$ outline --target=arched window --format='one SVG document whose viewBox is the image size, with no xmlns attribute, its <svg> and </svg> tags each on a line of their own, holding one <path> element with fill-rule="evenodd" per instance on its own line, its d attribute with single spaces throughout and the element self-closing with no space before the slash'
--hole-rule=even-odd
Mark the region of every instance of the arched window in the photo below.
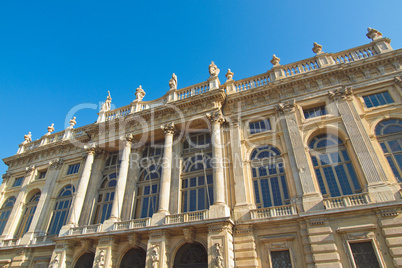
<svg viewBox="0 0 402 268">
<path fill-rule="evenodd" d="M 65 225 L 68 215 L 72 200 L 72 195 L 75 191 L 74 186 L 70 185 L 68 185 L 63 188 L 60 192 L 57 198 L 55 207 L 53 213 L 51 222 L 48 231 L 48 235 L 57 235 L 59 232 L 62 226 Z"/>
<path fill-rule="evenodd" d="M 75 268 L 85 268 L 92 267 L 93 265 L 95 254 L 91 252 L 87 253 L 85 253 L 82 255 L 80 257 L 77 261 L 74 267 Z"/>
<path fill-rule="evenodd" d="M 375 128 L 375 133 L 384 153 L 385 156 L 393 172 L 399 183 L 402 183 L 402 119 L 389 119 L 381 121 Z"/>
<path fill-rule="evenodd" d="M 141 248 L 133 248 L 128 251 L 123 257 L 120 266 L 120 268 L 129 268 L 133 267 L 140 268 L 145 268 L 146 260 L 146 251 Z"/>
<path fill-rule="evenodd" d="M 212 154 L 211 151 L 211 139 L 209 133 L 200 133 L 196 134 L 192 134 L 185 142 L 183 146 L 183 153 L 184 155 L 181 179 L 181 200 L 182 212 L 186 212 L 207 209 L 213 204 L 213 179 L 211 161 Z"/>
<path fill-rule="evenodd" d="M 310 152 L 312 161 L 321 192 L 324 197 L 335 197 L 343 195 L 349 195 L 362 191 L 346 148 L 341 140 L 336 135 L 330 134 L 321 134 L 314 137 L 309 144 Z"/>
<path fill-rule="evenodd" d="M 255 148 L 251 154 L 251 162 L 253 182 L 256 204 L 257 208 L 276 206 L 279 206 L 290 203 L 288 189 L 284 169 L 283 159 L 280 152 L 275 146 L 268 145 Z"/>
<path fill-rule="evenodd" d="M 202 244 L 195 242 L 193 243 L 187 243 L 180 247 L 180 248 L 176 254 L 174 261 L 174 268 L 183 268 L 187 267 L 198 268 L 207 268 L 208 266 L 208 255 L 206 250 Z"/>
<path fill-rule="evenodd" d="M 134 218 L 142 218 L 151 217 L 158 209 L 158 199 L 160 183 L 162 168 L 162 160 L 163 152 L 162 145 L 157 145 L 153 146 L 147 146 L 144 150 L 142 156 L 141 166 L 139 179 L 137 185 L 137 189 L 136 208 Z"/>
<path fill-rule="evenodd" d="M 117 175 L 116 173 L 110 173 L 112 174 L 104 175 L 102 182 L 102 183 L 98 192 L 98 196 L 96 210 L 94 219 L 93 223 L 102 223 L 107 219 L 110 217 L 115 191 Z"/>
<path fill-rule="evenodd" d="M 16 200 L 16 198 L 15 197 L 11 197 L 7 199 L 0 210 L 0 235 L 2 234 L 8 219 L 10 215 Z"/>
<path fill-rule="evenodd" d="M 22 217 L 20 223 L 19 227 L 16 233 L 16 238 L 20 238 L 28 231 L 34 215 L 38 202 L 42 193 L 38 192 L 31 197 L 25 206 L 25 209 Z"/>
</svg>

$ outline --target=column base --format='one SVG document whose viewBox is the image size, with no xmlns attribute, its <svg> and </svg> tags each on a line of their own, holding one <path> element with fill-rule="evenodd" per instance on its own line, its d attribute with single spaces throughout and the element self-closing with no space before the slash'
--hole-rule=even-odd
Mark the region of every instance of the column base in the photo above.
<svg viewBox="0 0 402 268">
<path fill-rule="evenodd" d="M 234 208 L 233 214 L 234 220 L 238 220 L 243 221 L 251 219 L 250 210 L 256 209 L 254 208 L 256 207 L 251 204 L 245 204 L 243 205 L 236 205 Z"/>
<path fill-rule="evenodd" d="M 322 195 L 318 193 L 311 193 L 313 194 L 309 194 L 303 195 L 302 200 L 303 208 L 303 212 L 324 210 L 324 206 L 322 201 L 323 199 Z"/>
<path fill-rule="evenodd" d="M 370 196 L 372 202 L 377 203 L 395 201 L 398 194 L 399 189 L 388 184 L 382 183 L 378 183 L 380 184 L 369 184 L 366 189 Z"/>
<path fill-rule="evenodd" d="M 114 223 L 120 221 L 120 219 L 114 217 L 112 218 L 112 217 L 103 222 L 102 227 L 101 225 L 101 230 L 104 231 L 109 231 L 113 230 Z"/>
<path fill-rule="evenodd" d="M 211 206 L 210 205 L 209 212 L 209 218 L 223 218 L 230 217 L 231 213 L 230 214 L 230 209 L 226 204 L 222 203 L 218 203 Z"/>
<path fill-rule="evenodd" d="M 166 215 L 170 215 L 171 214 L 167 211 L 158 211 L 152 215 L 151 221 L 151 225 L 163 225 L 165 223 L 165 219 Z"/>
</svg>

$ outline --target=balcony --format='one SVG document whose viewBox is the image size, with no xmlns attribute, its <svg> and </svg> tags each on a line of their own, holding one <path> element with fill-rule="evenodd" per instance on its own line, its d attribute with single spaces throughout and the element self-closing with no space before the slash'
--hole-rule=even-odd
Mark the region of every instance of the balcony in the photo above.
<svg viewBox="0 0 402 268">
<path fill-rule="evenodd" d="M 85 234 L 96 233 L 100 231 L 101 224 L 97 224 L 95 225 L 91 225 L 76 227 L 71 228 L 68 233 L 67 235 L 69 236 L 74 235 L 80 235 Z"/>
<path fill-rule="evenodd" d="M 0 246 L 3 247 L 7 247 L 18 246 L 20 243 L 21 239 L 19 238 L 14 238 L 10 239 L 6 239 L 1 242 Z"/>
<path fill-rule="evenodd" d="M 364 193 L 365 194 L 359 194 L 342 196 L 340 197 L 328 198 L 323 200 L 324 206 L 327 209 L 334 209 L 348 207 L 358 206 L 367 204 L 371 203 L 371 199 L 370 199 L 369 195 Z"/>
<path fill-rule="evenodd" d="M 297 210 L 295 205 L 293 204 L 289 204 L 291 205 L 288 205 L 272 207 L 265 208 L 253 210 L 250 211 L 251 215 L 251 219 L 255 220 L 256 219 L 263 219 L 279 217 L 295 215 L 297 214 Z"/>
<path fill-rule="evenodd" d="M 200 210 L 202 211 L 198 211 L 183 213 L 177 214 L 167 215 L 165 219 L 165 224 L 173 224 L 191 222 L 197 221 L 201 221 L 207 219 L 208 219 L 208 210 Z"/>
<path fill-rule="evenodd" d="M 144 228 L 150 225 L 151 221 L 151 218 L 145 218 L 143 219 L 137 219 L 125 221 L 115 222 L 113 228 L 114 231 L 119 230 L 126 230 L 131 229 Z"/>
</svg>

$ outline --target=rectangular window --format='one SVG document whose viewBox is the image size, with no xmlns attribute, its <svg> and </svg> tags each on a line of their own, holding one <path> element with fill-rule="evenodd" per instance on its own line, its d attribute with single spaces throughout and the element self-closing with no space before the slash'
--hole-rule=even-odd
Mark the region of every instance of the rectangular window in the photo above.
<svg viewBox="0 0 402 268">
<path fill-rule="evenodd" d="M 79 162 L 78 164 L 74 164 L 69 166 L 68 168 L 67 175 L 78 173 L 80 165 Z"/>
<path fill-rule="evenodd" d="M 376 107 L 392 103 L 394 103 L 394 101 L 388 91 L 383 91 L 385 92 L 382 92 L 370 95 L 364 96 L 363 98 L 368 109 L 369 108 Z"/>
<path fill-rule="evenodd" d="M 271 127 L 269 119 L 265 119 L 267 120 L 263 120 L 249 123 L 250 133 L 251 134 L 253 134 L 267 131 L 271 130 Z"/>
<path fill-rule="evenodd" d="M 46 176 L 47 171 L 45 170 L 46 171 L 42 171 L 38 172 L 38 174 L 36 178 L 37 180 L 42 179 L 44 179 Z"/>
<path fill-rule="evenodd" d="M 350 246 L 355 264 L 357 268 L 364 267 L 370 267 L 375 268 L 380 267 L 375 253 L 371 242 L 361 242 L 359 243 L 350 243 Z"/>
<path fill-rule="evenodd" d="M 325 106 L 319 106 L 321 107 L 316 107 L 304 110 L 303 109 L 305 119 L 307 119 L 324 115 L 328 114 L 327 113 Z"/>
<path fill-rule="evenodd" d="M 283 250 L 281 251 L 271 251 L 271 263 L 273 268 L 292 268 L 292 265 L 289 250 Z"/>
<path fill-rule="evenodd" d="M 21 186 L 21 185 L 23 181 L 23 177 L 19 177 L 21 178 L 16 178 L 12 187 L 16 187 Z"/>
</svg>

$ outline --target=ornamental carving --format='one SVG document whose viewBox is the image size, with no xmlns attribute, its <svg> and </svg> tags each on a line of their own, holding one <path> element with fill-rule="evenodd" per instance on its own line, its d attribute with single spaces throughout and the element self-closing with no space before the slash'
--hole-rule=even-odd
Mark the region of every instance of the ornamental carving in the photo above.
<svg viewBox="0 0 402 268">
<path fill-rule="evenodd" d="M 59 266 L 59 256 L 60 255 L 56 254 L 53 259 L 50 263 L 50 267 L 55 268 Z"/>
<path fill-rule="evenodd" d="M 209 66 L 209 73 L 211 78 L 219 77 L 218 76 L 220 72 L 220 69 L 217 67 L 213 61 L 211 61 L 211 64 Z"/>
<path fill-rule="evenodd" d="M 225 76 L 226 76 L 227 80 L 228 81 L 232 81 L 233 79 L 233 77 L 234 73 L 230 71 L 232 70 L 229 69 L 228 70 Z"/>
<path fill-rule="evenodd" d="M 344 87 L 331 91 L 328 92 L 330 98 L 337 101 L 338 100 L 350 100 L 353 93 L 352 88 L 353 87 Z"/>
<path fill-rule="evenodd" d="M 76 117 L 74 117 L 69 121 L 70 127 L 68 128 L 73 128 L 76 124 Z"/>
<path fill-rule="evenodd" d="M 366 35 L 369 39 L 374 40 L 382 38 L 382 33 L 375 29 L 369 27 L 367 30 L 368 32 Z"/>
<path fill-rule="evenodd" d="M 161 128 L 164 132 L 165 135 L 170 134 L 170 135 L 174 135 L 177 131 L 173 122 L 169 123 L 168 123 L 161 126 Z"/>
<path fill-rule="evenodd" d="M 270 62 L 271 62 L 271 64 L 275 67 L 281 65 L 279 64 L 280 62 L 280 58 L 278 58 L 274 53 L 273 56 Z"/>
<path fill-rule="evenodd" d="M 141 234 L 135 233 L 128 235 L 128 241 L 130 245 L 130 246 L 135 247 L 139 247 L 141 240 Z"/>
<path fill-rule="evenodd" d="M 28 143 L 32 141 L 32 136 L 30 131 L 28 134 L 24 135 L 24 143 Z"/>
<path fill-rule="evenodd" d="M 313 47 L 312 49 L 315 54 L 321 54 L 322 52 L 322 45 L 317 44 L 319 43 L 314 42 Z"/>
<path fill-rule="evenodd" d="M 213 247 L 213 267 L 216 268 L 222 268 L 224 267 L 223 263 L 224 259 L 222 255 L 221 249 L 221 245 L 219 243 L 215 243 Z"/>
<path fill-rule="evenodd" d="M 151 266 L 153 268 L 158 268 L 159 266 L 159 246 L 155 245 L 152 249 L 150 254 Z"/>
<path fill-rule="evenodd" d="M 226 121 L 224 117 L 223 116 L 222 111 L 219 109 L 215 111 L 210 113 L 206 113 L 206 117 L 213 123 L 216 123 L 221 124 L 225 122 Z"/>
<path fill-rule="evenodd" d="M 82 239 L 80 240 L 81 246 L 81 250 L 85 252 L 89 251 L 89 250 L 92 246 L 93 241 L 89 239 Z"/>
<path fill-rule="evenodd" d="M 184 240 L 185 238 L 186 242 L 190 242 L 190 243 L 194 241 L 195 237 L 195 228 L 193 227 L 189 227 L 187 228 L 183 228 Z"/>
<path fill-rule="evenodd" d="M 177 88 L 177 77 L 174 72 L 172 75 L 172 77 L 169 81 L 169 86 L 170 90 L 176 90 Z"/>
<path fill-rule="evenodd" d="M 126 134 L 124 137 L 125 144 L 128 146 L 135 142 L 135 140 L 133 134 Z"/>
<path fill-rule="evenodd" d="M 44 135 L 50 135 L 54 130 L 54 123 L 53 122 L 50 126 L 49 125 L 47 129 L 48 131 L 49 132 Z"/>
<path fill-rule="evenodd" d="M 35 169 L 35 165 L 31 165 L 27 167 L 26 166 L 25 170 L 27 174 L 28 174 L 32 173 Z"/>
<path fill-rule="evenodd" d="M 282 103 L 282 102 L 279 103 L 276 108 L 277 110 L 278 111 L 282 113 L 287 113 L 294 112 L 296 104 L 295 105 L 295 100 L 293 100 L 291 101 Z"/>
<path fill-rule="evenodd" d="M 50 166 L 49 168 L 52 169 L 59 169 L 61 168 L 63 164 L 63 160 L 59 158 L 58 158 L 54 160 L 49 162 Z"/>
</svg>

